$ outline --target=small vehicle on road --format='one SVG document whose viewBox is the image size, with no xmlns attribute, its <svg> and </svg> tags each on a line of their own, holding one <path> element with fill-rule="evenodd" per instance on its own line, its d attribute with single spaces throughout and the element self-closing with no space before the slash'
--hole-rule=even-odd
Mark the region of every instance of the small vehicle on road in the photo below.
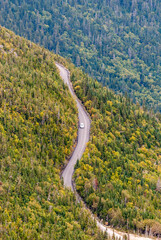
<svg viewBox="0 0 161 240">
<path fill-rule="evenodd" d="M 83 129 L 84 127 L 84 123 L 81 122 L 80 124 L 80 128 Z"/>
</svg>

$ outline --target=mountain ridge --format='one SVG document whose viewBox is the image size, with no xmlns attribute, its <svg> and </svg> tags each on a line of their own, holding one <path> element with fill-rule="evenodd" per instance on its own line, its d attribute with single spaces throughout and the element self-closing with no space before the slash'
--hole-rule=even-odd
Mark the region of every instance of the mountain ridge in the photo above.
<svg viewBox="0 0 161 240">
<path fill-rule="evenodd" d="M 139 0 L 133 1 L 129 0 L 125 1 L 119 0 L 111 1 L 107 0 L 101 1 L 92 0 L 84 1 L 71 0 L 63 1 L 37 1 L 32 2 L 24 1 L 15 1 L 4 1 L 0 3 L 0 23 L 29 39 L 40 44 L 53 51 L 71 59 L 77 66 L 81 66 L 93 77 L 118 93 L 128 94 L 134 101 L 153 109 L 156 111 L 161 111 L 160 95 L 161 89 L 161 44 L 160 46 L 161 38 L 160 21 L 161 5 L 159 1 Z"/>
</svg>

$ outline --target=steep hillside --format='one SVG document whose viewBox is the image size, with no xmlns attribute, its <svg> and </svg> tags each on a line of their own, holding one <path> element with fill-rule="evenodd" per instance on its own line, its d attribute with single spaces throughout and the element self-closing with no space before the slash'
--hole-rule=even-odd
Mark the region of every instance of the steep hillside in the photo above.
<svg viewBox="0 0 161 240">
<path fill-rule="evenodd" d="M 97 230 L 95 222 L 89 218 L 89 212 L 83 209 L 81 205 L 77 203 L 73 193 L 64 189 L 60 177 L 60 172 L 72 150 L 77 134 L 77 110 L 76 105 L 67 88 L 63 83 L 56 69 L 54 62 L 54 55 L 48 51 L 18 36 L 0 26 L 0 238 L 5 239 L 61 239 L 71 240 L 80 239 L 84 240 L 93 239 L 107 239 Z"/>
<path fill-rule="evenodd" d="M 118 92 L 128 93 L 128 95 L 137 101 L 150 107 L 154 105 L 154 109 L 161 111 L 161 30 L 160 26 L 161 12 L 161 2 L 154 0 L 116 0 L 112 1 L 108 0 L 62 0 L 64 1 L 48 0 L 44 1 L 40 0 L 31 1 L 21 0 L 0 1 L 0 24 L 9 28 L 35 42 L 37 42 L 51 50 L 71 59 L 78 66 L 83 66 L 88 73 L 99 81 Z"/>
<path fill-rule="evenodd" d="M 122 229 L 130 230 L 134 230 L 138 233 L 144 233 L 147 235 L 161 236 L 161 142 L 161 128 L 160 115 L 155 116 L 152 112 L 148 112 L 143 108 L 133 104 L 130 99 L 115 94 L 106 88 L 101 86 L 98 82 L 93 80 L 79 70 L 75 68 L 70 64 L 67 64 L 71 72 L 71 78 L 75 91 L 84 104 L 91 116 L 92 124 L 90 141 L 82 159 L 78 162 L 74 176 L 77 190 L 94 213 L 97 213 L 99 217 L 109 224 Z"/>
</svg>

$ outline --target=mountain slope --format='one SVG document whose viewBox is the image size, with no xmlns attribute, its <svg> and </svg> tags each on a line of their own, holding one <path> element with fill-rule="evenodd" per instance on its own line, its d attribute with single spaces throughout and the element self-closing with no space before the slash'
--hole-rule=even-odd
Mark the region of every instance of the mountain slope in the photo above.
<svg viewBox="0 0 161 240">
<path fill-rule="evenodd" d="M 0 154 L 0 230 L 2 239 L 73 239 L 107 239 L 97 230 L 95 222 L 89 218 L 89 212 L 76 202 L 75 196 L 69 191 L 64 188 L 60 179 L 60 173 L 68 158 L 72 151 L 77 134 L 77 110 L 75 102 L 64 84 L 57 71 L 54 62 L 54 55 L 48 51 L 16 35 L 4 28 L 0 27 Z"/>
<path fill-rule="evenodd" d="M 128 93 L 129 96 L 142 104 L 146 104 L 149 108 L 154 106 L 154 109 L 161 111 L 161 31 L 160 27 L 161 11 L 161 5 L 160 1 L 150 0 L 117 0 L 113 1 L 107 0 L 102 1 L 90 0 L 76 0 L 58 1 L 54 0 L 40 1 L 16 1 L 13 0 L 9 1 L 2 1 L 0 4 L 0 24 L 9 28 L 35 42 L 37 42 L 51 50 L 71 59 L 78 66 L 83 66 L 85 70 L 94 78 L 118 92 Z"/>
<path fill-rule="evenodd" d="M 82 197 L 93 212 L 106 222 L 111 225 L 122 229 L 131 230 L 151 236 L 161 236 L 161 170 L 160 166 L 161 160 L 161 130 L 160 115 L 154 115 L 139 106 L 132 103 L 130 99 L 115 94 L 104 87 L 104 88 L 96 81 L 94 81 L 81 71 L 75 68 L 70 64 L 65 63 L 70 70 L 72 82 L 77 95 L 81 99 L 91 116 L 92 122 L 90 141 L 82 158 L 77 164 L 74 176 L 77 190 Z"/>
</svg>

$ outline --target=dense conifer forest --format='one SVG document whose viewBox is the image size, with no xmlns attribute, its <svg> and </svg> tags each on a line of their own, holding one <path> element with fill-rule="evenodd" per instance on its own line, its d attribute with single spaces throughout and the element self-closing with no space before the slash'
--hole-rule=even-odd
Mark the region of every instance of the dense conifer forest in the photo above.
<svg viewBox="0 0 161 240">
<path fill-rule="evenodd" d="M 85 240 L 108 239 L 97 228 L 95 222 L 89 217 L 89 213 L 82 205 L 77 203 L 74 194 L 64 188 L 60 177 L 60 173 L 69 156 L 72 151 L 77 134 L 77 110 L 76 105 L 67 88 L 64 84 L 57 71 L 54 62 L 54 55 L 48 51 L 18 36 L 4 28 L 0 27 L 0 238 L 4 240 L 35 239 Z"/>
<path fill-rule="evenodd" d="M 76 198 L 72 192 L 64 188 L 60 176 L 62 169 L 66 165 L 70 155 L 76 143 L 78 122 L 78 114 L 76 105 L 67 88 L 60 77 L 55 65 L 55 60 L 59 61 L 70 70 L 74 90 L 91 116 L 92 123 L 90 139 L 83 157 L 76 165 L 74 177 L 76 189 L 91 210 L 95 214 L 107 224 L 120 229 L 157 237 L 161 237 L 161 114 L 154 111 L 161 111 L 161 2 L 156 0 L 37 0 L 33 1 L 21 0 L 1 0 L 0 5 L 0 24 L 20 35 L 41 45 L 41 47 L 0 26 L 0 180 L 0 231 L 3 239 L 37 239 L 92 240 L 107 239 L 107 236 L 98 230 L 95 222 L 89 217 L 90 212 L 84 209 L 82 203 L 77 203 Z M 57 55 L 59 54 L 69 59 L 68 61 Z M 71 61 L 75 63 L 79 68 L 75 68 Z M 84 71 L 90 73 L 90 78 Z"/>
<path fill-rule="evenodd" d="M 161 2 L 157 0 L 60 0 L 37 0 L 33 1 L 21 0 L 4 0 L 0 2 L 0 24 L 33 41 L 39 43 L 47 48 L 72 60 L 78 66 L 82 66 L 90 75 L 116 91 L 126 93 L 135 100 L 156 110 L 161 111 L 161 30 L 160 26 L 161 14 Z"/>
</svg>

